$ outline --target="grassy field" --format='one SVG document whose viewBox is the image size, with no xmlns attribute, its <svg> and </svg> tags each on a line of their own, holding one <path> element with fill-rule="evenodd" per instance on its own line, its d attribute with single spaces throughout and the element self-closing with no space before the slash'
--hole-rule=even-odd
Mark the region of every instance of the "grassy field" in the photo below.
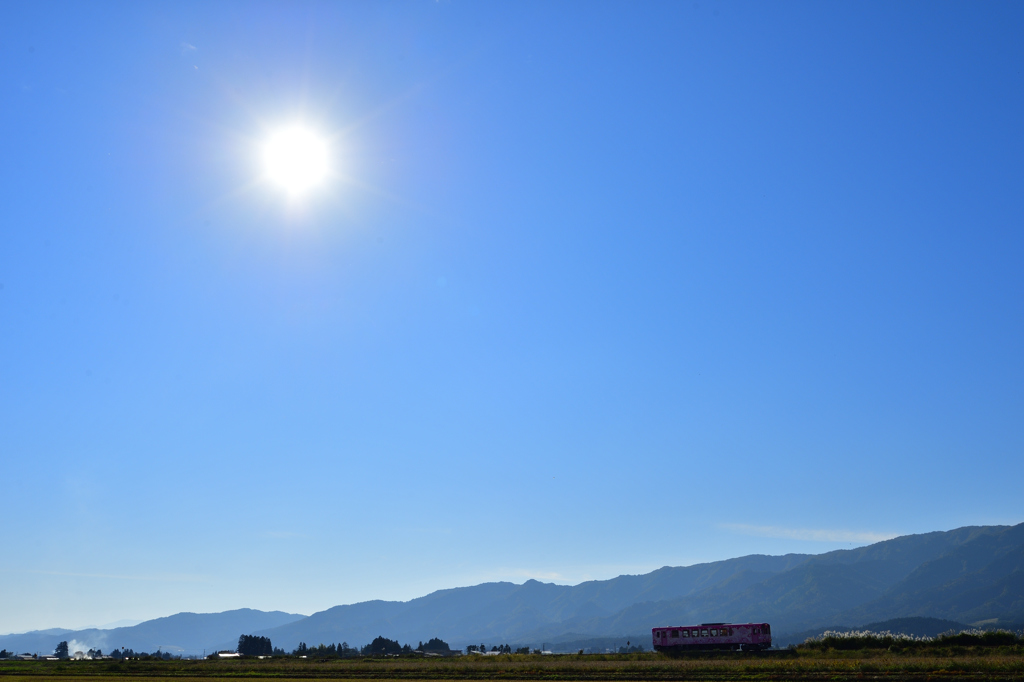
<svg viewBox="0 0 1024 682">
<path fill-rule="evenodd" d="M 312 678 L 334 678 L 350 680 L 611 680 L 837 680 L 884 679 L 889 680 L 1024 679 L 1024 652 L 1016 650 L 961 651 L 925 656 L 891 654 L 887 652 L 805 652 L 793 657 L 731 655 L 676 659 L 653 654 L 622 655 L 465 657 L 454 659 L 387 659 L 311 660 L 289 659 L 202 661 L 160 661 L 0 662 L 0 676 L 7 682 L 38 682 L 41 676 L 49 682 L 81 682 L 81 678 L 127 678 L 134 682 L 165 682 L 169 676 L 185 682 L 224 678 L 270 677 L 279 680 L 304 680 Z"/>
</svg>

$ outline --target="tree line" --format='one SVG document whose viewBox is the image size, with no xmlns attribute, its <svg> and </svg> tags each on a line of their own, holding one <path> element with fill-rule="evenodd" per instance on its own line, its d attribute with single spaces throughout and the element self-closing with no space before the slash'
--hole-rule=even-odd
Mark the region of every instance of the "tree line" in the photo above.
<svg viewBox="0 0 1024 682">
<path fill-rule="evenodd" d="M 121 660 L 128 659 L 154 659 L 168 660 L 180 658 L 180 656 L 175 656 L 168 652 L 164 652 L 159 649 L 155 652 L 149 653 L 143 651 L 137 652 L 127 647 L 123 649 L 116 649 L 110 652 L 110 656 L 115 659 Z"/>
<path fill-rule="evenodd" d="M 235 651 L 242 656 L 260 656 L 322 658 L 343 658 L 434 654 L 449 655 L 455 653 L 446 642 L 439 638 L 432 638 L 425 643 L 420 641 L 415 649 L 410 645 L 379 636 L 363 647 L 352 647 L 346 642 L 309 646 L 303 642 L 290 652 L 273 646 L 269 637 L 241 634 Z M 130 659 L 169 660 L 182 658 L 159 649 L 155 652 L 136 651 L 126 647 L 112 650 L 107 657 L 119 660 Z M 478 645 L 468 645 L 465 649 L 466 654 L 481 653 L 520 654 L 541 653 L 539 649 L 524 647 L 514 648 L 507 644 L 487 646 L 482 643 Z M 55 647 L 54 654 L 59 659 L 67 659 L 71 657 L 68 641 L 62 641 Z M 95 659 L 104 657 L 102 650 L 90 648 L 86 654 L 88 658 Z M 618 653 L 643 652 L 643 647 L 621 647 Z M 0 660 L 16 656 L 14 651 L 0 650 Z M 993 635 L 988 635 L 988 639 L 993 639 Z M 809 648 L 814 648 L 816 644 L 811 644 Z M 210 658 L 217 657 L 215 652 Z"/>
<path fill-rule="evenodd" d="M 167 652 L 163 652 L 158 648 L 157 652 L 150 653 L 141 651 L 137 652 L 129 648 L 115 649 L 107 655 L 111 658 L 120 660 L 127 659 L 141 659 L 146 658 L 150 659 L 155 658 L 163 660 L 169 660 L 173 658 L 178 658 Z M 54 656 L 63 660 L 68 659 L 74 654 L 69 649 L 69 645 L 67 641 L 60 641 L 54 649 Z M 97 659 L 105 656 L 100 648 L 89 648 L 86 652 L 82 652 L 88 659 Z M 6 651 L 0 652 L 0 658 L 5 657 Z"/>
<path fill-rule="evenodd" d="M 420 641 L 416 648 L 379 635 L 371 642 L 361 647 L 352 647 L 346 642 L 310 646 L 303 642 L 290 652 L 274 647 L 269 638 L 252 635 L 240 635 L 236 653 L 247 656 L 288 656 L 312 658 L 340 658 L 407 655 L 432 653 L 444 655 L 454 653 L 449 644 L 437 637 L 432 638 L 425 643 Z M 509 644 L 493 645 L 488 649 L 486 644 L 468 645 L 464 651 L 468 654 L 476 653 L 527 654 L 532 652 L 528 646 L 514 649 Z M 538 649 L 532 653 L 541 653 Z"/>
<path fill-rule="evenodd" d="M 446 655 L 455 653 L 445 641 L 436 637 L 424 642 L 420 641 L 415 649 L 409 644 L 405 644 L 380 636 L 362 647 L 352 647 L 347 642 L 323 644 L 314 647 L 302 642 L 290 652 L 274 647 L 269 637 L 243 634 L 239 636 L 236 653 L 245 656 L 263 656 L 321 658 L 342 658 L 428 654 L 439 654 Z M 181 657 L 159 650 L 153 653 L 138 652 L 126 647 L 112 650 L 108 656 L 115 659 L 157 659 L 168 660 Z M 465 653 L 531 654 L 531 649 L 527 647 L 513 648 L 508 644 L 493 645 L 488 649 L 485 644 L 467 645 Z M 54 655 L 62 659 L 70 658 L 68 641 L 62 641 L 55 647 Z M 100 649 L 89 649 L 86 655 L 90 658 L 99 658 L 104 655 Z M 0 651 L 0 658 L 12 657 L 14 652 Z M 532 653 L 539 654 L 540 650 L 534 649 Z"/>
</svg>

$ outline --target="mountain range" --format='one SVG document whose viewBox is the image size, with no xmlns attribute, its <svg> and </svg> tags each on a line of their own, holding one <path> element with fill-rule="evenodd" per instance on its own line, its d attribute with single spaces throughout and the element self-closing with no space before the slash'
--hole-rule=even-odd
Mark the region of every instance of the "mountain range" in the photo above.
<svg viewBox="0 0 1024 682">
<path fill-rule="evenodd" d="M 291 614 L 278 611 L 266 612 L 250 609 L 240 609 L 218 613 L 207 614 L 183 613 L 142 622 L 134 626 L 109 629 L 94 628 L 75 630 L 57 628 L 0 636 L 0 648 L 19 653 L 52 653 L 59 641 L 68 641 L 72 650 L 102 649 L 105 653 L 116 648 L 150 652 L 160 650 L 177 655 L 203 654 L 204 649 L 211 652 L 217 644 L 232 640 L 231 649 L 237 644 L 238 636 L 251 630 L 271 628 L 304 618 L 302 614 Z"/>
<path fill-rule="evenodd" d="M 927 618 L 983 626 L 1003 626 L 1024 622 L 1024 524 L 1013 526 L 984 526 L 904 536 L 851 550 L 839 550 L 818 555 L 749 556 L 685 567 L 665 567 L 649 573 L 565 586 L 531 580 L 521 584 L 499 582 L 442 590 L 406 602 L 372 601 L 334 607 L 309 616 L 244 609 L 217 614 L 180 614 L 114 630 L 52 630 L 0 637 L 0 649 L 50 652 L 60 639 L 74 640 L 107 649 L 124 646 L 139 650 L 193 654 L 216 649 L 232 649 L 241 633 L 268 636 L 275 646 L 290 650 L 301 642 L 365 644 L 379 635 L 413 644 L 437 636 L 457 646 L 473 643 L 528 645 L 533 646 L 616 638 L 647 644 L 651 627 L 658 625 L 726 621 L 769 621 L 781 646 L 818 629 L 886 622 L 925 622 Z"/>
</svg>

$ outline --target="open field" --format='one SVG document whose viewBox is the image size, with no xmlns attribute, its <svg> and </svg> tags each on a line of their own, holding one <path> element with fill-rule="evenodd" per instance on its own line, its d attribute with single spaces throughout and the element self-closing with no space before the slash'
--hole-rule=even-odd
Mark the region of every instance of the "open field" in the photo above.
<svg viewBox="0 0 1024 682">
<path fill-rule="evenodd" d="M 0 676 L 6 682 L 33 682 L 44 676 L 48 682 L 76 682 L 85 677 L 112 682 L 129 679 L 133 682 L 161 682 L 169 677 L 188 682 L 220 678 L 241 678 L 266 677 L 281 680 L 304 680 L 312 678 L 334 678 L 350 680 L 640 680 L 836 680 L 885 679 L 889 680 L 1024 679 L 1024 652 L 1017 650 L 980 652 L 964 650 L 943 655 L 916 656 L 896 655 L 885 652 L 835 652 L 787 657 L 727 655 L 698 658 L 671 659 L 655 654 L 626 655 L 465 657 L 456 659 L 402 659 L 296 660 L 168 661 L 0 662 Z"/>
</svg>

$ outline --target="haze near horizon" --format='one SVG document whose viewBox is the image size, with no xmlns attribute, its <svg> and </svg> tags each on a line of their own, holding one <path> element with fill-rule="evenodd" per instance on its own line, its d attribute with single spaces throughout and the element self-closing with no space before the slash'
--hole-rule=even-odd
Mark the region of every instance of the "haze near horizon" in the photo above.
<svg viewBox="0 0 1024 682">
<path fill-rule="evenodd" d="M 0 459 L 5 482 L 0 508 L 9 550 L 0 555 L 0 633 L 247 607 L 301 613 L 372 599 L 406 600 L 441 588 L 528 578 L 567 584 L 751 554 L 820 553 L 913 533 L 1021 521 L 1024 312 L 1022 154 L 1024 10 L 1019 4 L 915 3 L 222 3 L 8 3 L 0 12 Z"/>
</svg>

